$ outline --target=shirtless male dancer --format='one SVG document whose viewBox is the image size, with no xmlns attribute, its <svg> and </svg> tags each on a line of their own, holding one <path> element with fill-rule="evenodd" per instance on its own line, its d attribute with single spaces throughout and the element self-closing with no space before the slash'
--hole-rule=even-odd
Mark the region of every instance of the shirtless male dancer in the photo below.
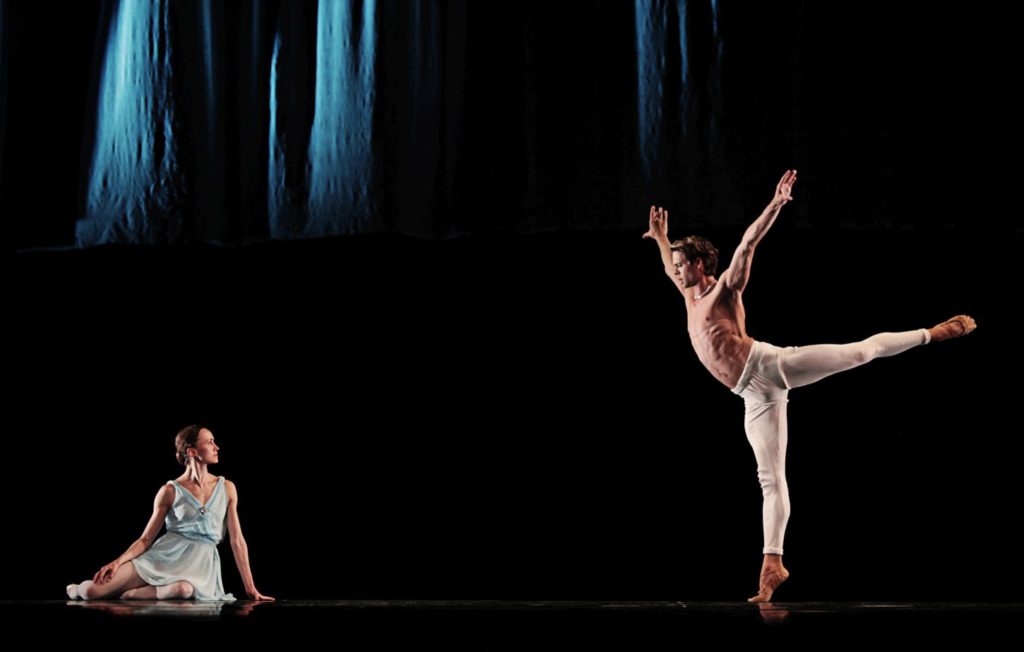
<svg viewBox="0 0 1024 652">
<path fill-rule="evenodd" d="M 970 316 L 958 315 L 931 328 L 897 333 L 879 333 L 861 342 L 781 348 L 752 339 L 746 332 L 742 294 L 748 282 L 755 248 L 773 224 L 782 207 L 792 199 L 791 191 L 798 173 L 788 169 L 779 181 L 773 199 L 746 231 L 726 271 L 717 279 L 718 250 L 707 240 L 695 235 L 672 243 L 668 238 L 668 211 L 651 206 L 648 231 L 642 236 L 657 241 L 665 272 L 683 295 L 687 312 L 687 329 L 694 349 L 700 361 L 715 378 L 745 400 L 745 433 L 754 451 L 763 498 L 764 554 L 758 593 L 749 602 L 770 602 L 773 592 L 790 576 L 782 562 L 784 534 L 790 512 L 785 466 L 787 442 L 787 399 L 789 389 L 808 385 L 833 374 L 859 366 L 876 358 L 895 355 L 917 346 L 967 335 L 977 327 Z"/>
</svg>

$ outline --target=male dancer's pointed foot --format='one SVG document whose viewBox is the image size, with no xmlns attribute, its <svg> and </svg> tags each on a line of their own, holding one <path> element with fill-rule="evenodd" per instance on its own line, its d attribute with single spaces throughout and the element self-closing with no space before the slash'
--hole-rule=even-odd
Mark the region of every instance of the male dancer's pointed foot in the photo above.
<svg viewBox="0 0 1024 652">
<path fill-rule="evenodd" d="M 771 601 L 772 596 L 775 590 L 784 582 L 789 578 L 789 572 L 784 567 L 780 566 L 770 570 L 763 570 L 760 576 L 759 585 L 759 593 L 748 599 L 748 602 L 755 603 L 763 603 Z"/>
<path fill-rule="evenodd" d="M 951 339 L 969 334 L 976 329 L 976 323 L 974 319 L 966 315 L 957 315 L 929 329 L 931 341 L 936 342 Z"/>
</svg>

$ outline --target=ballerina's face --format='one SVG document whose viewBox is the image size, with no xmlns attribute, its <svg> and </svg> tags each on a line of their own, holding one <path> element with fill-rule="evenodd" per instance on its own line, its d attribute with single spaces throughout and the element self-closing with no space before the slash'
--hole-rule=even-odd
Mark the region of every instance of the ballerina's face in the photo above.
<svg viewBox="0 0 1024 652">
<path fill-rule="evenodd" d="M 196 451 L 197 460 L 208 465 L 219 462 L 219 447 L 215 442 L 213 434 L 210 430 L 203 428 L 199 433 L 196 445 L 190 449 Z"/>
</svg>

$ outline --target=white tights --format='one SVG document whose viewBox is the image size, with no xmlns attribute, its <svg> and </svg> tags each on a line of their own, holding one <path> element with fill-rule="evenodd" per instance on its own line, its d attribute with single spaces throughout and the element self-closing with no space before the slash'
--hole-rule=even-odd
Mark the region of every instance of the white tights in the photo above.
<svg viewBox="0 0 1024 652">
<path fill-rule="evenodd" d="M 876 358 L 895 355 L 931 341 L 927 329 L 906 332 L 877 334 L 861 342 L 839 345 L 818 345 L 782 348 L 755 341 L 738 384 L 732 391 L 745 399 L 745 432 L 754 452 L 758 467 L 757 471 L 763 495 L 764 554 L 783 554 L 783 540 L 790 512 L 790 506 L 785 471 L 785 460 L 788 437 L 786 409 L 789 389 L 811 384 L 833 374 L 856 367 Z"/>
</svg>

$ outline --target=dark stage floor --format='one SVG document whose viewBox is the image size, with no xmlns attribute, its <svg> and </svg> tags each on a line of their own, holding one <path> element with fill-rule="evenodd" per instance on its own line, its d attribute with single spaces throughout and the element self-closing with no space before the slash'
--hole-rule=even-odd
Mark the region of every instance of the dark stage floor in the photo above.
<svg viewBox="0 0 1024 652">
<path fill-rule="evenodd" d="M 914 640 L 995 642 L 1017 629 L 1024 620 L 1024 604 L 966 603 L 774 603 L 760 606 L 728 602 L 502 601 L 434 600 L 283 600 L 275 603 L 204 603 L 20 601 L 0 601 L 0 617 L 5 629 L 22 630 L 42 642 L 93 639 L 119 647 L 145 641 L 147 647 L 180 647 L 184 636 L 190 645 L 213 641 L 310 647 L 326 643 L 369 648 L 434 645 L 448 649 L 517 649 L 599 647 L 608 646 L 623 649 L 667 649 L 701 643 L 740 640 L 812 640 L 822 644 L 884 642 L 912 636 Z"/>
</svg>

